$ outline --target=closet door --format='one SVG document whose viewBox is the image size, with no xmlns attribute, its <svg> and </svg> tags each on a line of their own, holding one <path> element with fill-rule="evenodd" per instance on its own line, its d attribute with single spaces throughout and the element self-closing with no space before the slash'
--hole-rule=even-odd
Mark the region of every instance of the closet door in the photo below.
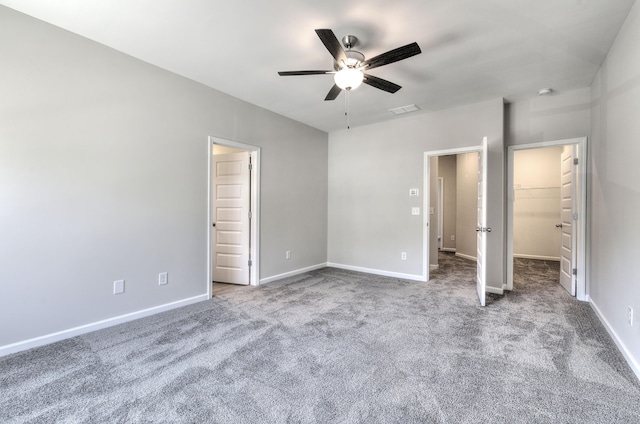
<svg viewBox="0 0 640 424">
<path fill-rule="evenodd" d="M 560 284 L 574 297 L 576 294 L 576 277 L 573 272 L 576 267 L 576 234 L 574 222 L 576 207 L 576 195 L 575 191 L 576 187 L 574 158 L 576 157 L 575 152 L 575 145 L 563 146 L 561 157 L 561 215 L 562 219 L 561 254 Z"/>
</svg>

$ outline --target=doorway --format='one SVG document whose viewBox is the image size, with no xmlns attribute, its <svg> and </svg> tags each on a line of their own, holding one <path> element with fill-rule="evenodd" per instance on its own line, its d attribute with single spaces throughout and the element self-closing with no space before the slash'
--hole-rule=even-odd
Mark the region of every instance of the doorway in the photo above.
<svg viewBox="0 0 640 424">
<path fill-rule="evenodd" d="M 437 269 L 437 257 L 444 244 L 444 237 L 451 237 L 450 230 L 440 230 L 440 226 L 446 228 L 446 222 L 455 220 L 457 225 L 453 237 L 461 249 L 455 248 L 455 255 L 476 261 L 476 278 L 478 295 L 481 305 L 485 306 L 486 280 L 486 235 L 492 230 L 486 227 L 486 176 L 487 142 L 485 137 L 479 147 L 473 147 L 424 152 L 425 174 L 424 185 L 425 189 L 424 206 L 423 258 L 425 282 L 429 280 L 429 271 Z M 456 196 L 464 200 L 464 205 L 459 200 L 455 201 L 456 218 L 446 218 L 447 213 L 441 212 L 447 202 L 445 193 L 448 178 L 451 186 L 461 186 L 460 193 L 466 192 L 467 195 Z M 439 158 L 457 158 L 454 162 L 456 168 L 455 173 L 461 175 L 453 185 L 453 179 L 442 176 L 442 184 L 438 184 L 439 178 L 438 168 Z M 458 172 L 457 157 L 469 167 L 460 166 L 461 172 Z M 457 211 L 461 211 L 459 218 Z"/>
<path fill-rule="evenodd" d="M 508 147 L 508 156 L 507 249 L 507 290 L 513 290 L 514 258 L 524 258 L 557 261 L 560 269 L 558 281 L 572 296 L 576 296 L 580 300 L 587 300 L 586 285 L 586 156 L 586 137 Z"/>
<path fill-rule="evenodd" d="M 209 167 L 208 172 L 208 211 L 207 230 L 208 252 L 207 292 L 210 298 L 212 294 L 212 283 L 217 280 L 237 284 L 259 285 L 259 231 L 260 213 L 259 209 L 260 187 L 260 148 L 254 146 L 213 137 L 209 137 L 208 142 Z M 246 175 L 246 181 L 235 181 L 234 179 L 243 180 Z M 240 228 L 241 224 L 247 227 Z"/>
</svg>

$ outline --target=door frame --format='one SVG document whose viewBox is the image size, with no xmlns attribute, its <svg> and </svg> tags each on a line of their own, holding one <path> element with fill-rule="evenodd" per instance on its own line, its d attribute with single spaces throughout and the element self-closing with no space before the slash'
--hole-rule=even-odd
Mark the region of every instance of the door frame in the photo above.
<svg viewBox="0 0 640 424">
<path fill-rule="evenodd" d="M 424 194 L 423 205 L 423 281 L 429 281 L 430 261 L 429 238 L 430 240 L 430 227 L 429 223 L 430 217 L 430 159 L 433 157 L 454 155 L 467 153 L 482 152 L 482 145 L 464 147 L 439 150 L 424 152 L 423 179 Z"/>
<path fill-rule="evenodd" d="M 443 223 L 443 212 L 444 190 L 444 181 L 443 177 L 437 177 L 437 188 L 438 192 L 437 196 L 438 200 L 437 214 L 438 222 L 438 227 L 437 229 L 438 233 L 438 237 L 440 241 L 438 248 L 441 250 L 443 247 L 444 242 Z"/>
<path fill-rule="evenodd" d="M 213 242 L 212 231 L 213 213 L 212 209 L 213 189 L 213 144 L 243 150 L 249 152 L 251 160 L 252 166 L 250 185 L 250 209 L 252 213 L 252 217 L 250 227 L 250 256 L 252 263 L 249 276 L 249 285 L 259 286 L 260 248 L 260 166 L 261 148 L 256 146 L 251 145 L 228 140 L 213 136 L 209 136 L 207 141 L 208 145 L 207 200 L 207 292 L 209 299 L 212 295 L 212 266 Z"/>
<path fill-rule="evenodd" d="M 589 301 L 586 262 L 586 238 L 587 216 L 586 206 L 587 202 L 587 166 L 588 160 L 587 137 L 574 138 L 508 146 L 507 169 L 507 253 L 506 257 L 507 265 L 507 279 L 506 290 L 513 290 L 513 235 L 514 219 L 513 215 L 514 189 L 514 151 L 570 145 L 578 145 L 578 168 L 576 177 L 578 198 L 577 207 L 578 218 L 576 228 L 578 241 L 576 246 L 577 254 L 577 262 L 574 266 L 578 269 L 576 285 L 576 299 L 583 301 Z"/>
</svg>

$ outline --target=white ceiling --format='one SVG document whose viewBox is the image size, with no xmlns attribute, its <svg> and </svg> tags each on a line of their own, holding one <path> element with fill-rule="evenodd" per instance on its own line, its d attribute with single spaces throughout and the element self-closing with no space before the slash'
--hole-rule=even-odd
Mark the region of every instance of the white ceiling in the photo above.
<svg viewBox="0 0 640 424">
<path fill-rule="evenodd" d="M 324 0 L 320 1 L 266 0 L 0 0 L 1 4 L 61 27 L 249 102 L 328 132 L 346 128 L 344 92 L 334 101 L 323 100 L 333 83 L 332 75 L 280 77 L 276 71 L 332 68 L 332 58 L 314 32 L 315 28 L 331 28 L 339 39 L 346 34 L 356 35 L 362 43 L 357 49 L 368 58 L 415 41 L 420 45 L 423 54 L 372 70 L 371 74 L 400 84 L 403 88 L 393 95 L 364 85 L 350 93 L 351 127 L 396 118 L 388 109 L 415 103 L 423 110 L 434 110 L 501 97 L 511 101 L 536 96 L 539 88 L 552 87 L 558 92 L 589 86 L 635 0 Z"/>
</svg>

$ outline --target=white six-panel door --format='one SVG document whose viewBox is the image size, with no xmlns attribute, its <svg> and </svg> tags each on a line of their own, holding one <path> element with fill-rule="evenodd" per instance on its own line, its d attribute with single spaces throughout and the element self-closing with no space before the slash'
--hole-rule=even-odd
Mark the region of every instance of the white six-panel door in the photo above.
<svg viewBox="0 0 640 424">
<path fill-rule="evenodd" d="M 560 283 L 572 296 L 576 296 L 576 279 L 573 272 L 576 262 L 576 234 L 574 222 L 574 218 L 576 199 L 576 189 L 574 167 L 575 145 L 568 145 L 563 147 L 561 158 L 561 218 L 562 222 L 561 229 L 562 234 L 561 239 L 561 254 Z"/>
<path fill-rule="evenodd" d="M 213 281 L 249 285 L 250 223 L 249 217 L 250 193 L 249 152 L 222 154 L 213 156 L 213 197 L 212 214 L 213 218 L 212 238 L 213 242 L 212 275 Z"/>
</svg>

